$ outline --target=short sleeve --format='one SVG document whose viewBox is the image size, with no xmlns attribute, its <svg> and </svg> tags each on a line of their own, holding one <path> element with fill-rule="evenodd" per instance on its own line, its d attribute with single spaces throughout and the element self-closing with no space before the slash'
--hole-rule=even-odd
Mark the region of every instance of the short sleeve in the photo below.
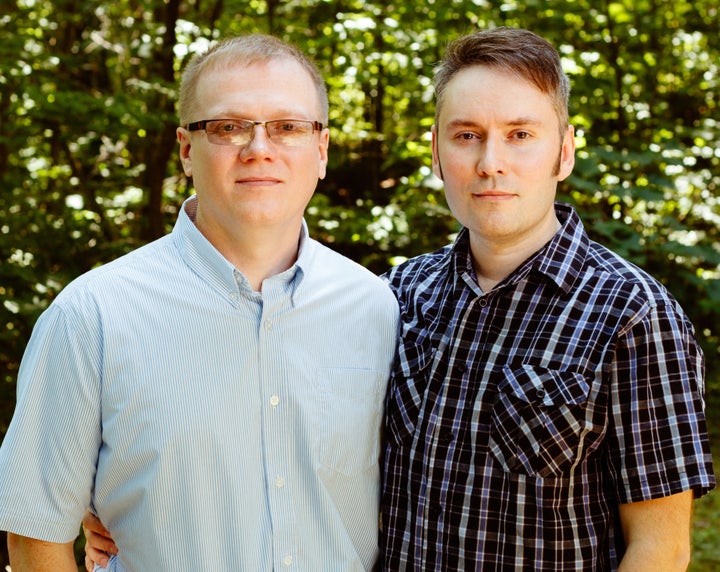
<svg viewBox="0 0 720 572">
<path fill-rule="evenodd" d="M 84 313 L 69 311 L 54 303 L 38 320 L 23 358 L 18 376 L 16 408 L 7 434 L 0 448 L 0 529 L 51 542 L 68 542 L 76 537 L 83 514 L 90 503 L 101 435 L 100 430 L 99 320 L 87 318 L 87 308 Z"/>
<path fill-rule="evenodd" d="M 626 503 L 659 498 L 692 489 L 697 498 L 712 489 L 715 483 L 704 411 L 704 365 L 702 353 L 694 337 L 692 325 L 681 311 L 671 304 L 657 305 L 648 304 L 647 311 L 624 330 L 619 337 L 611 372 L 609 460 L 616 482 L 616 489 L 620 502 Z"/>
</svg>

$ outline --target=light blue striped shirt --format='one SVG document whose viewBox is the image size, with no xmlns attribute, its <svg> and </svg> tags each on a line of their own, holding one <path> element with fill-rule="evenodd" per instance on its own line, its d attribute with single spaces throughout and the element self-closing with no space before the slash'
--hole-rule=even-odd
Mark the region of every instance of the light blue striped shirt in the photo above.
<svg viewBox="0 0 720 572">
<path fill-rule="evenodd" d="M 312 240 L 303 227 L 298 260 L 290 270 L 264 281 L 261 293 L 253 292 L 245 278 L 213 248 L 192 223 L 195 201 L 189 198 L 171 234 L 73 281 L 39 319 L 25 354 L 18 379 L 18 404 L 0 453 L 0 529 L 53 542 L 67 542 L 75 537 L 85 508 L 92 505 L 117 542 L 121 556 L 112 560 L 110 571 L 239 570 L 357 571 L 370 569 L 376 561 L 379 487 L 379 433 L 383 400 L 397 335 L 397 302 L 387 286 L 367 270 Z"/>
</svg>

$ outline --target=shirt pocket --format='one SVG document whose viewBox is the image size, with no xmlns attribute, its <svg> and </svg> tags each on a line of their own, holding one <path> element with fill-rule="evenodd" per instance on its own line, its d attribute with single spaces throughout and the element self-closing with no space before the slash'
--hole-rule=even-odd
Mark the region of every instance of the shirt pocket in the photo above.
<svg viewBox="0 0 720 572">
<path fill-rule="evenodd" d="M 385 427 L 385 434 L 390 446 L 401 447 L 409 442 L 414 434 L 428 385 L 432 362 L 436 351 L 428 345 L 412 345 L 405 343 L 394 366 L 386 402 Z"/>
<path fill-rule="evenodd" d="M 507 365 L 502 371 L 502 378 L 498 384 L 492 413 L 489 445 L 491 453 L 506 471 L 543 478 L 558 477 L 566 473 L 576 461 L 587 422 L 586 411 L 590 384 L 584 375 L 571 371 L 560 371 L 529 365 L 524 365 L 514 370 Z"/>
<path fill-rule="evenodd" d="M 387 373 L 374 370 L 336 367 L 319 369 L 320 389 L 319 433 L 320 437 L 320 461 L 324 466 L 348 476 L 352 476 L 378 464 L 380 445 L 380 428 L 383 402 L 387 381 Z"/>
</svg>

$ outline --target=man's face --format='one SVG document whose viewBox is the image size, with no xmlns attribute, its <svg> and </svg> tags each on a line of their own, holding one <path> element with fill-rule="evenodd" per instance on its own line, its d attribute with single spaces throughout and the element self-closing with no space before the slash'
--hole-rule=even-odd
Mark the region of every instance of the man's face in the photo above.
<svg viewBox="0 0 720 572">
<path fill-rule="evenodd" d="M 298 232 L 305 207 L 311 198 L 319 178 L 324 178 L 327 161 L 328 129 L 314 133 L 309 143 L 298 148 L 271 142 L 263 126 L 256 126 L 252 141 L 243 146 L 226 146 L 210 143 L 203 131 L 190 132 L 183 128 L 177 130 L 184 172 L 192 177 L 198 198 L 197 226 L 212 242 L 226 240 L 241 225 L 244 230 L 255 228 Z M 197 114 L 193 121 L 224 118 L 256 120 L 295 119 L 321 121 L 319 97 L 309 74 L 300 64 L 291 59 L 280 59 L 248 66 L 242 65 L 205 72 L 198 85 Z"/>
<path fill-rule="evenodd" d="M 550 98 L 524 79 L 504 71 L 478 65 L 460 71 L 449 83 L 444 94 L 437 123 L 433 128 L 433 168 L 436 175 L 443 179 L 447 201 L 454 215 L 471 232 L 471 243 L 475 247 L 499 250 L 534 247 L 539 248 L 547 242 L 557 230 L 554 203 L 557 183 L 569 175 L 574 165 L 574 141 L 571 127 L 562 139 L 559 134 L 559 121 Z"/>
</svg>

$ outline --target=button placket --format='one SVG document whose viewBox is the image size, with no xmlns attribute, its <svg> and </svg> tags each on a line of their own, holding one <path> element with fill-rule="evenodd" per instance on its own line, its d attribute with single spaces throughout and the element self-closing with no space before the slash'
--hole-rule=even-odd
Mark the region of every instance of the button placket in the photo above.
<svg viewBox="0 0 720 572">
<path fill-rule="evenodd" d="M 283 341 L 283 316 L 290 303 L 283 282 L 276 280 L 268 280 L 263 284 L 262 297 L 262 315 L 258 330 L 261 367 L 263 374 L 261 381 L 265 448 L 265 470 L 270 516 L 273 521 L 273 550 L 276 555 L 275 569 L 285 569 L 293 565 L 298 542 L 297 523 L 292 495 L 293 489 L 292 453 L 289 449 L 291 441 L 286 438 L 292 431 L 293 413 L 287 404 L 292 403 L 292 394 L 290 390 Z"/>
</svg>

